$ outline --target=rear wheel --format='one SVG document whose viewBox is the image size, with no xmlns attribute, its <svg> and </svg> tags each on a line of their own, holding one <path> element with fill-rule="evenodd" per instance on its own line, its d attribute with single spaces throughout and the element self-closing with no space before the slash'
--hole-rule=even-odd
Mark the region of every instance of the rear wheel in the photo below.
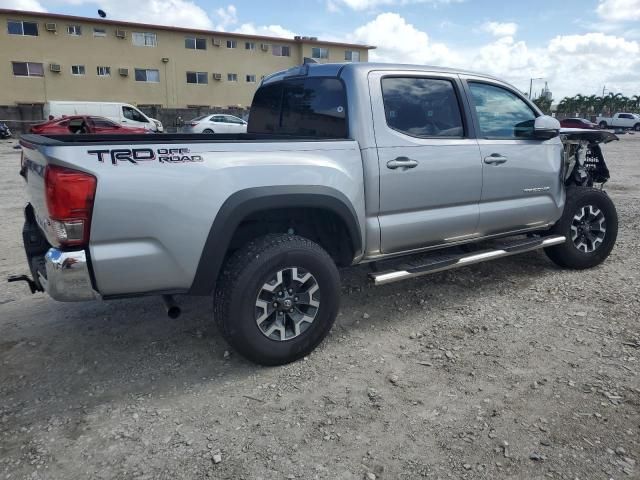
<svg viewBox="0 0 640 480">
<path fill-rule="evenodd" d="M 602 121 L 599 123 L 599 127 L 602 129 L 606 129 L 607 127 L 607 123 L 604 121 Z"/>
<path fill-rule="evenodd" d="M 568 189 L 564 213 L 552 230 L 555 234 L 566 236 L 567 241 L 563 244 L 545 249 L 547 256 L 557 264 L 563 267 L 577 269 L 585 269 L 599 265 L 608 257 L 614 246 L 617 238 L 618 222 L 617 214 L 614 204 L 605 192 L 592 188 L 577 187 Z"/>
<path fill-rule="evenodd" d="M 317 244 L 301 236 L 278 234 L 270 234 L 253 241 L 237 251 L 228 261 L 217 283 L 214 307 L 214 318 L 227 341 L 244 356 L 257 363 L 265 365 L 278 365 L 291 362 L 311 352 L 328 333 L 335 320 L 338 311 L 340 291 L 340 281 L 337 269 L 331 257 Z"/>
<path fill-rule="evenodd" d="M 203 130 L 203 133 L 208 134 L 212 134 L 215 132 L 211 129 L 208 128 Z"/>
</svg>

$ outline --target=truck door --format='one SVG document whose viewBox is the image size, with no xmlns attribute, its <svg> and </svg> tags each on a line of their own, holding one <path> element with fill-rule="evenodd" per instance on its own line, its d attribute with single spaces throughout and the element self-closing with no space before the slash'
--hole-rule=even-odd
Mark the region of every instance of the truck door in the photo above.
<svg viewBox="0 0 640 480">
<path fill-rule="evenodd" d="M 534 139 L 534 121 L 538 115 L 518 93 L 505 85 L 489 82 L 485 79 L 466 78 L 467 87 L 474 116 L 482 160 L 482 193 L 480 205 L 479 233 L 483 236 L 511 232 L 545 226 L 556 221 L 561 215 L 564 202 L 564 190 L 560 176 L 562 144 L 560 138 L 545 140 Z"/>
<path fill-rule="evenodd" d="M 379 221 L 381 232 L 381 249 L 384 254 L 463 240 L 475 236 L 478 222 L 482 177 L 482 167 L 477 143 L 466 120 L 461 84 L 457 76 L 415 72 L 371 72 L 369 78 L 380 178 L 380 196 Z"/>
</svg>

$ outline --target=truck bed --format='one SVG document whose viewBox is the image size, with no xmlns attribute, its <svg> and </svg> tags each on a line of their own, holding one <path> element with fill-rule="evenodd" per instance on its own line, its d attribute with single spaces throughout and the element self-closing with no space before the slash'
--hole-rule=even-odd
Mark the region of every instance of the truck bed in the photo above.
<svg viewBox="0 0 640 480">
<path fill-rule="evenodd" d="M 178 133 L 176 134 L 96 134 L 88 135 L 84 134 L 76 135 L 46 135 L 26 134 L 21 137 L 21 141 L 36 145 L 49 145 L 53 146 L 64 144 L 84 145 L 107 144 L 119 145 L 124 144 L 157 144 L 187 143 L 191 144 L 210 143 L 287 142 L 315 142 L 345 140 L 345 138 L 335 138 L 312 136 L 302 136 L 275 134 L 254 134 L 250 133 L 236 134 L 190 134 Z"/>
</svg>

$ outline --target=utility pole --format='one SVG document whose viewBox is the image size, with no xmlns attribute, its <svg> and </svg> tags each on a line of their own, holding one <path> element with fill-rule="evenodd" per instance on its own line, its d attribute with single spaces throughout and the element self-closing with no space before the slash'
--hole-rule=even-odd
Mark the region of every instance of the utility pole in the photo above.
<svg viewBox="0 0 640 480">
<path fill-rule="evenodd" d="M 531 95 L 532 97 L 532 85 L 534 80 L 540 80 L 545 78 L 543 77 L 537 77 L 533 78 L 530 78 L 529 98 L 529 100 L 532 100 Z"/>
</svg>

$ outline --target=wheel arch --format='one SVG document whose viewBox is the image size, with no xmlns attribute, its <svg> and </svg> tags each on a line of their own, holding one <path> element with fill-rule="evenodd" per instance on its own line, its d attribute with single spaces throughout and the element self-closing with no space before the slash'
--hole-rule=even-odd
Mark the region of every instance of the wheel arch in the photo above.
<svg viewBox="0 0 640 480">
<path fill-rule="evenodd" d="M 189 293 L 193 295 L 209 295 L 214 291 L 217 278 L 230 248 L 232 239 L 243 221 L 253 215 L 281 209 L 291 208 L 325 210 L 339 218 L 344 226 L 349 237 L 349 241 L 354 258 L 360 256 L 363 249 L 362 236 L 356 212 L 352 204 L 343 193 L 330 187 L 301 185 L 297 186 L 255 187 L 241 190 L 228 197 L 218 212 L 211 227 L 204 246 Z"/>
</svg>

